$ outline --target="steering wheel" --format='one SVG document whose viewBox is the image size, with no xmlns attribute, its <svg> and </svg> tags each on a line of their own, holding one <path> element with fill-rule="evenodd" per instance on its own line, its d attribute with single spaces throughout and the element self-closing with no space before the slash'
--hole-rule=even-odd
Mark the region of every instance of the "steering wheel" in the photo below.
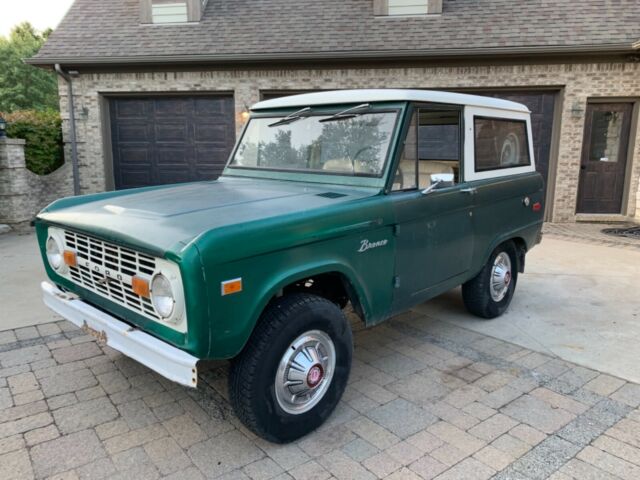
<svg viewBox="0 0 640 480">
<path fill-rule="evenodd" d="M 355 161 L 364 151 L 375 149 L 375 147 L 371 145 L 370 145 L 360 148 L 353 156 L 349 156 L 352 166 L 352 170 L 355 174 Z"/>
</svg>

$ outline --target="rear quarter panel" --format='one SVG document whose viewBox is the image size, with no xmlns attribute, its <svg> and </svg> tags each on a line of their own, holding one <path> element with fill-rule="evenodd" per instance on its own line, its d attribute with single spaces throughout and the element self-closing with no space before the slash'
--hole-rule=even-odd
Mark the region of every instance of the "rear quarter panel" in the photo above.
<svg viewBox="0 0 640 480">
<path fill-rule="evenodd" d="M 472 181 L 468 185 L 477 188 L 477 193 L 474 197 L 474 217 L 473 221 L 475 238 L 472 270 L 473 276 L 481 269 L 496 246 L 505 241 L 514 238 L 521 238 L 525 242 L 528 251 L 535 245 L 542 227 L 544 211 L 543 199 L 544 183 L 540 173 L 529 173 L 492 179 Z M 538 201 L 541 205 L 540 211 L 535 212 L 532 207 Z M 530 200 L 526 206 L 525 198 Z"/>
</svg>

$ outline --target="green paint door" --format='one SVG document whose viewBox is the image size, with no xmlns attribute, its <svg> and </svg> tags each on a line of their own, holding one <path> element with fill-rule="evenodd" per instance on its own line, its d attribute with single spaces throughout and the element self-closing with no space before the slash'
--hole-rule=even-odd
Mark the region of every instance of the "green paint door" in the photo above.
<svg viewBox="0 0 640 480">
<path fill-rule="evenodd" d="M 472 218 L 473 196 L 465 192 L 465 185 L 461 184 L 424 195 L 420 192 L 402 193 L 397 194 L 394 204 L 397 218 L 396 259 L 396 274 L 398 280 L 394 298 L 394 311 L 407 308 L 429 297 L 450 279 L 468 271 L 470 267 L 473 253 L 473 239 Z"/>
<path fill-rule="evenodd" d="M 449 280 L 467 272 L 470 268 L 473 251 L 473 235 L 472 222 L 473 196 L 460 179 L 460 164 L 462 147 L 461 112 L 459 108 L 443 106 L 422 105 L 414 109 L 396 174 L 391 195 L 393 200 L 397 224 L 396 229 L 396 288 L 394 296 L 394 310 L 398 311 L 409 307 L 429 297 L 449 284 Z M 422 191 L 438 179 L 447 180 L 440 187 L 426 194 Z"/>
</svg>

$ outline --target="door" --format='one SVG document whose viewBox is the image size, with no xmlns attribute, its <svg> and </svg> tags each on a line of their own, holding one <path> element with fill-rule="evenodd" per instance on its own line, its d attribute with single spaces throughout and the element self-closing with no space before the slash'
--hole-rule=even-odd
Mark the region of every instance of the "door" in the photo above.
<svg viewBox="0 0 640 480">
<path fill-rule="evenodd" d="M 174 96 L 110 98 L 109 103 L 111 126 L 114 183 L 116 189 L 122 189 L 163 184 L 215 179 L 222 172 L 235 141 L 234 101 L 231 95 L 210 96 Z"/>
<path fill-rule="evenodd" d="M 592 213 L 615 214 L 621 213 L 631 121 L 632 103 L 591 103 L 587 105 L 580 171 L 580 176 L 577 207 L 577 213 Z"/>
<path fill-rule="evenodd" d="M 396 218 L 396 287 L 394 297 L 394 311 L 401 311 L 455 286 L 457 277 L 469 271 L 473 250 L 472 211 L 473 196 L 464 183 L 460 183 L 461 137 L 461 112 L 459 108 L 421 106 L 412 113 L 410 126 L 406 136 L 391 195 Z M 445 180 L 439 187 L 426 194 L 422 191 L 438 178 Z"/>
</svg>

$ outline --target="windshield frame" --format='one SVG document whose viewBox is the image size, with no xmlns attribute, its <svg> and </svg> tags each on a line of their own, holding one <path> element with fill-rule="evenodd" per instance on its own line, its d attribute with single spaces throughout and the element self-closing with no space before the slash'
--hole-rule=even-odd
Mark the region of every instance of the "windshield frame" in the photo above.
<svg viewBox="0 0 640 480">
<path fill-rule="evenodd" d="M 280 119 L 300 109 L 302 106 L 290 108 L 252 112 L 250 118 L 243 127 L 242 131 L 230 155 L 223 172 L 223 176 L 235 176 L 324 183 L 333 183 L 358 186 L 384 187 L 390 164 L 393 160 L 405 111 L 407 107 L 407 102 L 383 102 L 379 103 L 371 103 L 371 107 L 362 114 L 394 113 L 395 117 L 388 146 L 382 166 L 379 173 L 356 173 L 319 170 L 306 170 L 271 167 L 258 167 L 233 165 L 232 162 L 245 135 L 251 120 L 259 118 L 267 118 Z M 298 121 L 303 121 L 308 118 L 320 116 L 331 116 L 357 104 L 333 104 L 312 106 L 311 114 Z"/>
</svg>

